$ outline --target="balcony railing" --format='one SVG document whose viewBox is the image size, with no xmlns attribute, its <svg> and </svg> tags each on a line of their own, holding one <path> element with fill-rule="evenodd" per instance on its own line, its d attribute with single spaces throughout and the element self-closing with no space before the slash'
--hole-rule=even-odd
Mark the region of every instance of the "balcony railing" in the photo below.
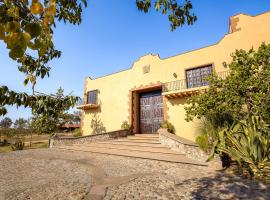
<svg viewBox="0 0 270 200">
<path fill-rule="evenodd" d="M 194 88 L 206 86 L 208 85 L 207 82 L 203 81 L 202 84 L 194 86 L 188 85 L 187 79 L 180 79 L 182 80 L 178 80 L 164 83 L 162 87 L 162 91 L 163 93 L 167 92 L 176 91 L 180 91 L 182 90 Z M 220 72 L 216 73 L 217 76 L 223 79 L 224 79 L 228 76 L 229 72 L 230 71 L 222 71 L 224 72 Z"/>
</svg>

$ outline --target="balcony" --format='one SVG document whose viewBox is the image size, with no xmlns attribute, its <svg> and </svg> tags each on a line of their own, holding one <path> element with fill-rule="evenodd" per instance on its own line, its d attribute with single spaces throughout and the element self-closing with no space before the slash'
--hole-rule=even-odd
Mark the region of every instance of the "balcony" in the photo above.
<svg viewBox="0 0 270 200">
<path fill-rule="evenodd" d="M 207 92 L 208 87 L 208 83 L 204 81 L 198 84 L 193 84 L 195 85 L 189 84 L 188 85 L 187 79 L 181 79 L 183 80 L 178 80 L 170 82 L 164 83 L 162 87 L 162 94 L 168 98 L 178 98 L 191 96 L 199 93 L 206 92 Z M 216 73 L 217 76 L 223 79 L 224 79 L 228 76 L 229 72 L 230 71 L 226 71 L 222 72 Z"/>
<path fill-rule="evenodd" d="M 98 100 L 97 103 L 93 104 L 87 103 L 85 101 L 81 100 L 82 101 L 79 101 L 76 107 L 77 109 L 84 110 L 96 109 L 96 108 L 100 107 L 100 103 Z"/>
</svg>

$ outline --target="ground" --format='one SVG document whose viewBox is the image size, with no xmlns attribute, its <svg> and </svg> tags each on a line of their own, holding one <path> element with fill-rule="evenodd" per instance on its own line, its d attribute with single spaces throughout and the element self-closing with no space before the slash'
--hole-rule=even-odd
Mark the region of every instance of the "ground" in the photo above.
<svg viewBox="0 0 270 200">
<path fill-rule="evenodd" d="M 169 163 L 158 161 L 88 153 L 84 152 L 74 152 L 65 150 L 49 149 L 37 149 L 35 150 L 27 150 L 0 154 L 0 199 L 15 199 L 19 200 L 30 199 L 61 199 L 65 200 L 86 199 L 103 199 L 108 200 L 117 199 L 121 200 L 126 199 L 150 200 L 155 199 L 217 199 L 270 199 L 270 188 L 260 183 L 231 175 L 226 172 L 215 171 L 204 167 L 189 165 Z"/>
</svg>

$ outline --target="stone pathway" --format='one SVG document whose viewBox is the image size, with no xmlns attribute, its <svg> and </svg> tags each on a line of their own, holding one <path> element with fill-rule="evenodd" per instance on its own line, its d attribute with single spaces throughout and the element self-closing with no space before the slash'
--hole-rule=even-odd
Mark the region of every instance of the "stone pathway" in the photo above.
<svg viewBox="0 0 270 200">
<path fill-rule="evenodd" d="M 155 199 L 171 199 L 182 200 L 192 199 L 196 200 L 221 199 L 235 199 L 266 200 L 270 199 L 270 188 L 257 182 L 233 176 L 227 173 L 214 171 L 206 167 L 176 163 L 171 163 L 160 161 L 100 154 L 52 149 L 40 149 L 0 154 L 0 200 L 11 199 L 23 200 L 27 199 L 40 200 L 54 199 L 65 200 L 78 200 L 76 199 L 93 200 L 104 199 L 106 200 L 117 199 L 121 200 L 126 199 L 150 200 Z"/>
</svg>

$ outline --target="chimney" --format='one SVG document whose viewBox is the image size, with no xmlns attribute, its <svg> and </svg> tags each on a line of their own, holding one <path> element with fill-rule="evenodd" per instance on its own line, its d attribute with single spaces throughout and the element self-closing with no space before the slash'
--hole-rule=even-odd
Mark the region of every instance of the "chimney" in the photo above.
<svg viewBox="0 0 270 200">
<path fill-rule="evenodd" d="M 230 18 L 230 28 L 229 33 L 231 33 L 241 30 L 241 29 L 238 25 L 238 23 L 240 20 L 238 16 L 233 16 L 231 17 Z"/>
</svg>

